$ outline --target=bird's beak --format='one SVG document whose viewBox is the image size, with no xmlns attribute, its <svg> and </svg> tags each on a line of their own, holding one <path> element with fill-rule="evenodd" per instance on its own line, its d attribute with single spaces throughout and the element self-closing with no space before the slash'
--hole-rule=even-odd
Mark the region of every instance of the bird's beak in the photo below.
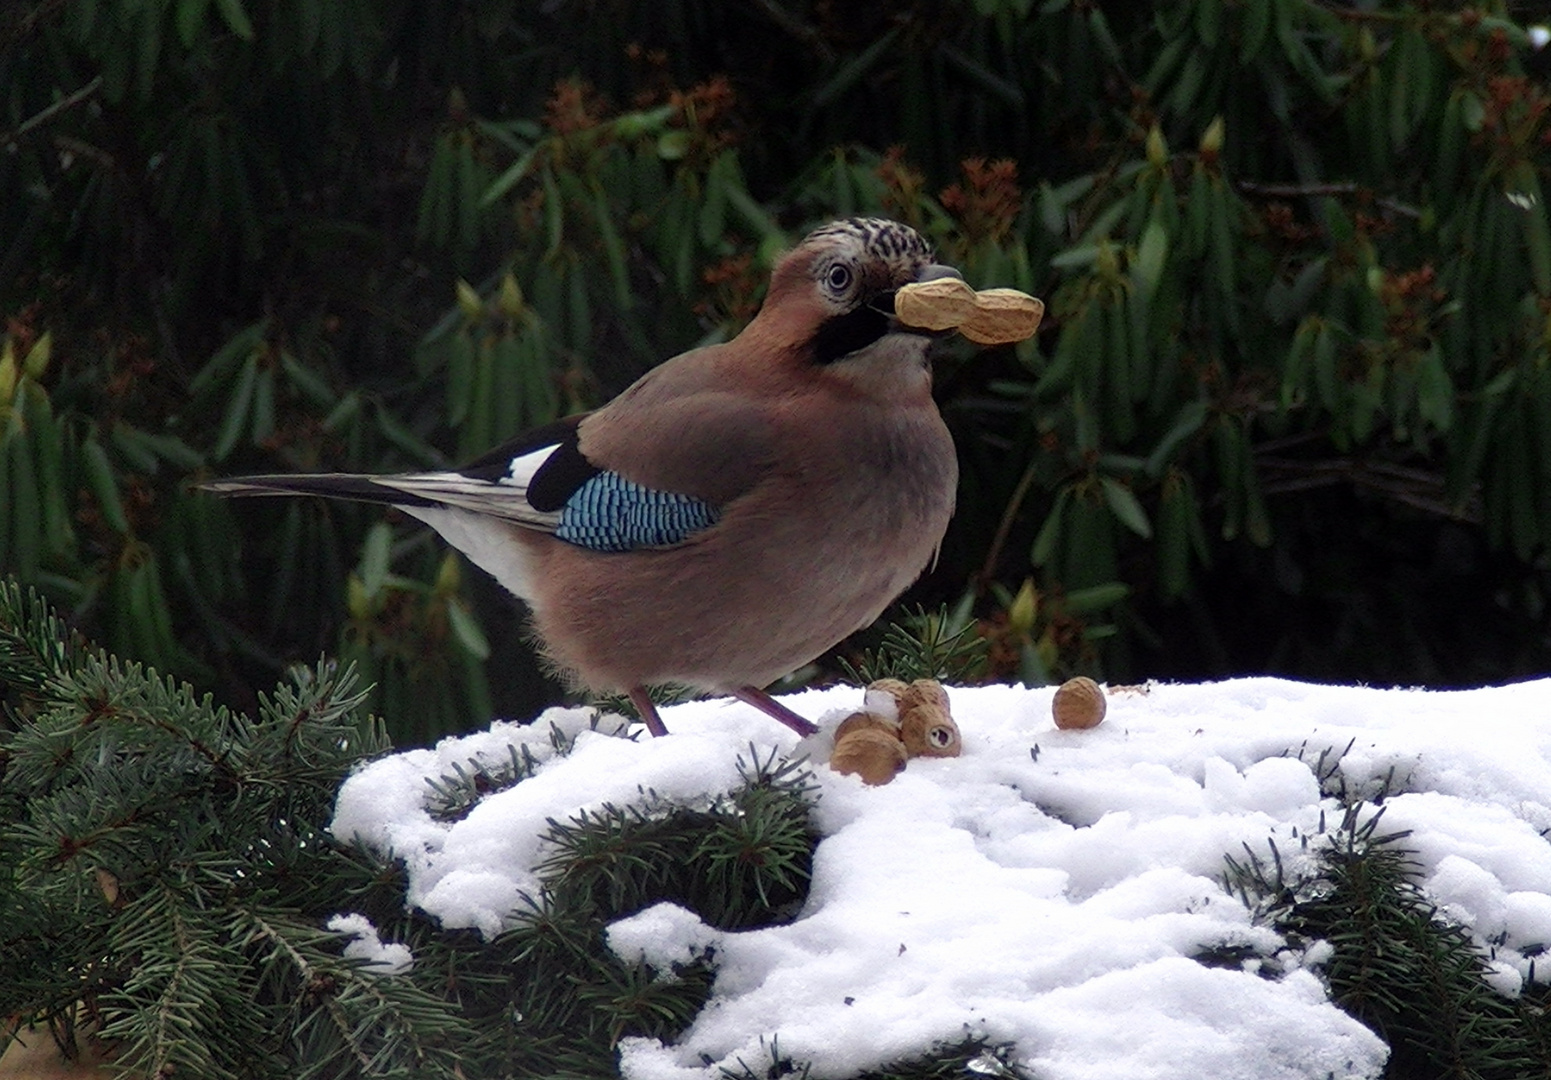
<svg viewBox="0 0 1551 1080">
<path fill-rule="evenodd" d="M 894 304 L 896 291 L 890 290 L 876 297 L 872 304 L 874 308 L 889 316 L 892 330 L 921 334 L 925 336 L 941 336 L 952 331 L 932 331 L 914 327 L 907 327 L 897 322 Z M 923 267 L 917 276 L 916 282 L 920 283 L 948 278 L 963 280 L 962 275 L 955 267 L 933 263 Z"/>
<path fill-rule="evenodd" d="M 962 274 L 954 267 L 943 264 L 928 264 L 923 268 L 916 279 L 918 283 L 951 278 L 963 280 Z"/>
</svg>

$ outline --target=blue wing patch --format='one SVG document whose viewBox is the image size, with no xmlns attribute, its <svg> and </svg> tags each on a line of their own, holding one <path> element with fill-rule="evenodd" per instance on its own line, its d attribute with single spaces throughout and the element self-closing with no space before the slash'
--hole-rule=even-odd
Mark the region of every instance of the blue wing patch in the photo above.
<svg viewBox="0 0 1551 1080">
<path fill-rule="evenodd" d="M 595 551 L 618 552 L 678 544 L 718 521 L 720 512 L 706 501 L 683 495 L 654 491 L 606 471 L 597 473 L 574 491 L 560 511 L 560 523 L 553 534 L 559 539 Z"/>
</svg>

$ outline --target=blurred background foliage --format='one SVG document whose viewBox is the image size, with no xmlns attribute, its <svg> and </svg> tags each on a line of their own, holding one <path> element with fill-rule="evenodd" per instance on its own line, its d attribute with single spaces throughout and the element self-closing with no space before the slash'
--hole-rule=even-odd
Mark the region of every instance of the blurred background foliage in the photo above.
<svg viewBox="0 0 1551 1080">
<path fill-rule="evenodd" d="M 413 523 L 379 511 L 307 500 L 221 501 L 190 491 L 191 480 L 255 470 L 407 470 L 469 458 L 524 427 L 601 403 L 665 356 L 735 334 L 755 309 L 772 257 L 816 222 L 853 212 L 897 216 L 927 233 L 976 286 L 1013 285 L 1046 298 L 1050 312 L 1037 340 L 980 354 L 957 342 L 939 365 L 938 389 L 964 464 L 959 510 L 939 563 L 907 599 L 936 608 L 939 638 L 970 628 L 985 640 L 985 678 L 1202 678 L 1263 671 L 1307 678 L 1453 686 L 1544 673 L 1551 665 L 1551 237 L 1545 206 L 1551 99 L 1531 5 L 1204 0 L 1138 5 L 1092 0 L 921 0 L 883 5 L 801 0 L 0 0 L 0 571 L 36 585 L 116 654 L 192 680 L 243 707 L 290 662 L 339 652 L 360 662 L 401 745 L 557 698 L 524 646 L 517 605 Z M 863 637 L 796 678 L 830 678 L 871 642 Z"/>
</svg>

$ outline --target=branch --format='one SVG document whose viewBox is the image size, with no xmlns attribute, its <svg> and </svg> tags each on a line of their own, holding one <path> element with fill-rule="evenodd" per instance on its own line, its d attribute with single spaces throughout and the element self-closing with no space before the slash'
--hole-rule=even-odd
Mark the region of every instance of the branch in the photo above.
<svg viewBox="0 0 1551 1080">
<path fill-rule="evenodd" d="M 1417 208 L 1387 197 L 1374 196 L 1370 190 L 1352 183 L 1276 184 L 1242 180 L 1236 182 L 1236 187 L 1245 194 L 1272 198 L 1333 197 L 1351 197 L 1366 193 L 1376 205 L 1398 215 L 1415 219 L 1421 217 L 1421 211 Z"/>
</svg>

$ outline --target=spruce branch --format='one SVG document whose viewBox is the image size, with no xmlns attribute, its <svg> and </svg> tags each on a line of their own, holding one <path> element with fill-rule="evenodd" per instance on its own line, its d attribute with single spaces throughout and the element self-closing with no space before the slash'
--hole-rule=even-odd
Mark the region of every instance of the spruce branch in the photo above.
<svg viewBox="0 0 1551 1080">
<path fill-rule="evenodd" d="M 538 868 L 549 889 L 564 902 L 597 911 L 612 919 L 666 899 L 694 909 L 709 923 L 729 930 L 767 923 L 790 914 L 805 892 L 816 838 L 808 824 L 808 805 L 813 777 L 800 762 L 777 761 L 774 753 L 762 763 L 751 747 L 751 759 L 738 761 L 743 781 L 737 789 L 705 806 L 670 805 L 645 791 L 639 804 L 621 807 L 608 804 L 563 823 L 551 820 L 543 840 L 552 850 Z"/>
<path fill-rule="evenodd" d="M 598 1014 L 606 1030 L 607 1046 L 612 1050 L 626 1034 L 670 1039 L 687 1027 L 709 997 L 712 975 L 706 964 L 683 965 L 668 973 L 659 973 L 643 963 L 626 966 L 615 963 L 602 968 L 598 981 L 582 985 L 578 991 L 578 1003 Z"/>
<path fill-rule="evenodd" d="M 938 1044 L 920 1057 L 897 1060 L 859 1074 L 856 1080 L 960 1080 L 967 1076 L 983 1076 L 1003 1080 L 1030 1080 L 1029 1075 L 1012 1061 L 1014 1047 L 1004 1043 L 992 1043 L 981 1036 L 969 1036 L 957 1042 Z M 778 1039 L 772 1036 L 768 1044 L 761 1040 L 768 1057 L 766 1062 L 752 1064 L 739 1058 L 737 1068 L 721 1067 L 722 1080 L 811 1080 L 813 1064 L 795 1060 L 781 1052 Z"/>
<path fill-rule="evenodd" d="M 1347 807 L 1335 829 L 1319 838 L 1312 869 L 1293 874 L 1271 845 L 1272 858 L 1264 860 L 1246 846 L 1247 859 L 1228 859 L 1224 885 L 1243 899 L 1258 921 L 1271 923 L 1296 949 L 1324 940 L 1333 950 L 1323 970 L 1335 1002 L 1389 1041 L 1392 1056 L 1385 1076 L 1501 1080 L 1551 1074 L 1551 1024 L 1544 1013 L 1551 991 L 1531 989 L 1515 1001 L 1499 995 L 1487 981 L 1486 957 L 1464 929 L 1445 920 L 1419 887 L 1420 864 L 1403 843 L 1409 833 L 1380 831 L 1384 808 L 1358 800 Z"/>
<path fill-rule="evenodd" d="M 737 926 L 743 918 L 743 898 L 751 893 L 759 899 L 758 911 L 783 912 L 804 895 L 811 870 L 811 855 L 817 840 L 808 822 L 808 808 L 815 791 L 814 777 L 803 762 L 779 758 L 773 748 L 763 761 L 752 744 L 748 758 L 737 761 L 743 784 L 713 813 L 714 825 L 701 838 L 692 857 L 702 868 L 701 915 L 719 925 Z"/>
<path fill-rule="evenodd" d="M 468 768 L 457 762 L 452 764 L 450 773 L 426 781 L 433 791 L 427 809 L 435 820 L 448 822 L 461 820 L 486 796 L 513 787 L 532 776 L 538 763 L 526 742 L 508 745 L 508 760 L 498 765 L 488 766 L 473 758 L 467 762 Z"/>
<path fill-rule="evenodd" d="M 864 650 L 854 664 L 842 657 L 839 662 L 846 679 L 860 687 L 880 679 L 893 678 L 909 682 L 918 679 L 933 679 L 955 683 L 972 683 L 986 671 L 989 645 L 978 633 L 972 620 L 956 625 L 948 607 L 944 605 L 930 614 L 922 606 L 889 625 L 876 649 Z"/>
<path fill-rule="evenodd" d="M 235 1045 L 263 1045 L 264 1030 L 251 1022 L 255 1011 L 226 973 L 241 968 L 241 957 L 213 924 L 208 913 L 190 905 L 187 896 L 162 882 L 124 910 L 111 926 L 108 935 L 109 954 L 119 958 L 126 976 L 96 999 L 100 1037 L 122 1047 L 116 1063 L 145 1077 L 184 1073 L 215 1078 L 236 1078 L 241 1056 Z"/>
<path fill-rule="evenodd" d="M 441 933 L 416 946 L 417 976 L 449 987 L 480 1031 L 464 1063 L 491 1075 L 608 1076 L 618 1070 L 612 1047 L 626 1035 L 647 1035 L 670 1040 L 690 1024 L 710 994 L 714 957 L 700 957 L 664 970 L 622 963 L 608 948 L 604 931 L 610 921 L 665 900 L 693 909 L 712 925 L 741 929 L 784 921 L 795 915 L 807 886 L 814 839 L 808 820 L 813 778 L 802 763 L 754 752 L 740 761 L 741 783 L 725 795 L 685 805 L 644 790 L 628 805 L 608 805 L 549 824 L 544 837 L 550 853 L 540 867 L 541 890 L 511 917 L 510 927 L 492 941 Z M 465 785 L 478 773 L 453 769 L 452 783 Z"/>
<path fill-rule="evenodd" d="M 70 669 L 83 644 L 76 633 L 66 626 L 33 589 L 25 588 L 12 579 L 0 580 L 0 703 L 25 710 L 25 700 L 41 695 L 50 680 Z M 10 724 L 14 727 L 17 718 L 13 716 Z"/>
<path fill-rule="evenodd" d="M 0 585 L 0 669 L 15 728 L 6 736 L 0 798 L 12 821 L 0 839 L 0 1006 L 22 1022 L 47 1023 L 68 1043 L 79 1016 L 115 1048 L 115 1064 L 143 1075 L 238 1077 L 456 1075 L 437 1033 L 468 1034 L 454 1006 L 405 977 L 376 974 L 342 958 L 343 942 L 321 927 L 344 896 L 367 898 L 376 909 L 402 910 L 389 868 L 331 840 L 326 828 L 338 783 L 356 762 L 387 747 L 380 722 L 359 716 L 352 674 L 328 664 L 298 671 L 264 700 L 257 720 L 231 711 L 138 664 L 125 664 L 68 637 L 64 625 L 34 596 Z M 308 996 L 300 968 L 275 969 L 276 954 L 302 959 L 334 992 Z M 332 1043 L 313 1038 L 320 1018 L 345 1017 L 347 1030 L 327 1025 Z M 286 941 L 289 951 L 261 946 Z"/>
<path fill-rule="evenodd" d="M 456 1005 L 405 978 L 376 974 L 364 962 L 342 959 L 337 952 L 338 936 L 284 912 L 260 910 L 241 913 L 243 943 L 257 956 L 273 999 L 291 1003 L 297 1019 L 293 1038 L 306 1052 L 296 1055 L 302 1064 L 298 1078 L 357 1074 L 362 1076 L 459 1077 L 458 1048 L 474 1037 L 474 1031 Z"/>
</svg>

